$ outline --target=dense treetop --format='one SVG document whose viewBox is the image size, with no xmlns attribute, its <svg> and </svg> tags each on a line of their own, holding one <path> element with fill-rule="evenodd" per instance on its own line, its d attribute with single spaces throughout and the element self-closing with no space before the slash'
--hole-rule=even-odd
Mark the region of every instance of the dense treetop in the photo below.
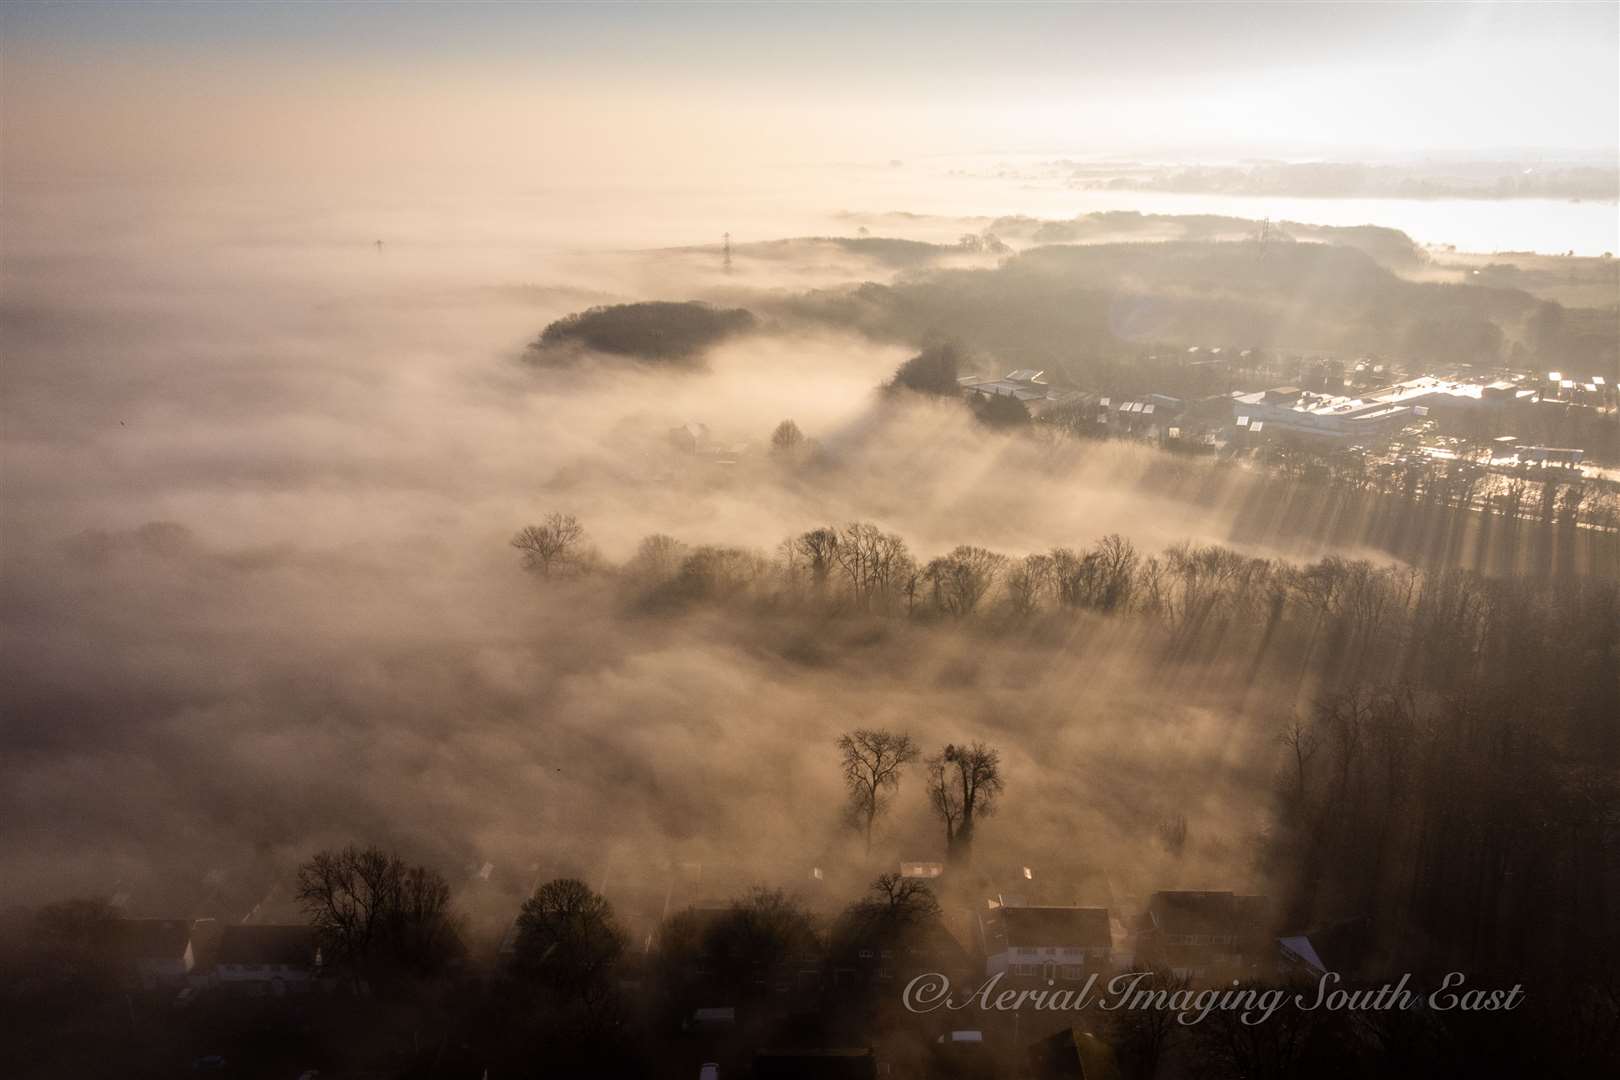
<svg viewBox="0 0 1620 1080">
<path fill-rule="evenodd" d="M 541 362 L 557 362 L 580 348 L 659 363 L 688 362 L 724 339 L 755 328 L 757 321 L 748 310 L 717 308 L 701 302 L 654 301 L 594 307 L 565 317 L 550 324 L 529 348 L 529 358 Z"/>
</svg>

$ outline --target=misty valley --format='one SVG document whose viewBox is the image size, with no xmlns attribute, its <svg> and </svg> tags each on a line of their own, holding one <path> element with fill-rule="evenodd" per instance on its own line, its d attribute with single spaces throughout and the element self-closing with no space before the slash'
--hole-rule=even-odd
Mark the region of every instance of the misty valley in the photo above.
<svg viewBox="0 0 1620 1080">
<path fill-rule="evenodd" d="M 1613 0 L 1010 2 L 10 0 L 0 4 L 0 1080 L 1579 1080 L 1620 1075 L 1620 98 L 1620 4 Z"/>
<path fill-rule="evenodd" d="M 245 1075 L 648 1075 L 863 1076 L 1352 1076 L 1380 1069 L 1571 1068 L 1614 1049 L 1620 586 L 1616 353 L 1611 259 L 1500 255 L 1484 266 L 1386 230 L 1110 213 L 1059 219 L 832 218 L 851 234 L 553 256 L 543 285 L 487 281 L 481 263 L 410 243 L 263 246 L 254 233 L 157 265 L 133 256 L 178 224 L 154 213 L 132 235 L 68 261 L 38 253 L 9 278 L 6 810 L 8 1029 L 41 1075 L 100 1075 L 106 1062 L 229 1061 Z M 1403 975 L 1426 996 L 1455 972 L 1508 1011 L 1282 1007 L 1259 1027 L 1216 1007 L 1189 1025 L 1168 1008 L 921 1011 L 906 1005 L 917 978 L 1049 994 L 1132 971 L 1132 991 L 1187 1002 L 1209 985 L 1304 993 L 1332 971 L 1358 1003 Z M 59 246 L 87 207 L 49 201 L 22 238 Z M 96 309 L 75 307 L 66 283 L 90 275 L 106 284 Z"/>
</svg>

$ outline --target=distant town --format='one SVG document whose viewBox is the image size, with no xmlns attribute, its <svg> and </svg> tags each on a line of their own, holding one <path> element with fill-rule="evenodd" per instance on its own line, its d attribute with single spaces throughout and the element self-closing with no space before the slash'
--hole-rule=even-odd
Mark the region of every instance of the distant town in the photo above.
<svg viewBox="0 0 1620 1080">
<path fill-rule="evenodd" d="M 1159 392 L 1120 398 L 1051 386 L 1045 372 L 1021 369 L 996 380 L 967 375 L 959 379 L 968 395 L 1007 397 L 1023 403 L 1035 417 L 1053 414 L 1072 422 L 1091 414 L 1098 433 L 1135 438 L 1194 453 L 1250 450 L 1296 437 L 1305 445 L 1325 451 L 1349 451 L 1396 460 L 1454 461 L 1498 474 L 1537 475 L 1548 466 L 1573 471 L 1576 476 L 1604 476 L 1601 466 L 1583 470 L 1586 448 L 1563 443 L 1594 441 L 1612 468 L 1615 458 L 1616 388 L 1601 373 L 1574 377 L 1555 371 L 1539 376 L 1523 372 L 1484 376 L 1467 373 L 1407 375 L 1388 363 L 1365 357 L 1354 362 L 1193 346 L 1181 362 L 1192 382 L 1254 383 L 1268 375 L 1293 377 L 1294 383 L 1254 391 L 1236 390 L 1188 399 Z"/>
</svg>

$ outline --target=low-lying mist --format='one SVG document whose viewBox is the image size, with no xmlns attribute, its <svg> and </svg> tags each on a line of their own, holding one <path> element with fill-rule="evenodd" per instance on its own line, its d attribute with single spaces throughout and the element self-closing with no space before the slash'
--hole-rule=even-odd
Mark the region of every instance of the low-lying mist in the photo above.
<svg viewBox="0 0 1620 1080">
<path fill-rule="evenodd" d="M 583 253 L 565 244 L 443 247 L 378 240 L 365 216 L 191 213 L 170 205 L 125 218 L 114 204 L 53 204 L 19 230 L 5 257 L 4 754 L 0 756 L 0 880 L 8 903 L 126 891 L 137 914 L 191 914 L 210 883 L 287 866 L 317 847 L 357 840 L 399 847 L 457 873 L 486 861 L 524 871 L 551 861 L 709 859 L 809 865 L 856 858 L 857 839 L 840 828 L 836 735 L 857 725 L 906 729 L 925 746 L 980 737 L 1003 751 L 1008 795 L 979 835 L 981 858 L 1017 860 L 1065 849 L 1128 888 L 1245 886 L 1278 751 L 1270 721 L 1246 715 L 1220 672 L 1169 680 L 1128 630 L 1087 630 L 1068 642 L 998 640 L 953 626 L 826 622 L 811 614 L 699 610 L 663 617 L 628 612 L 606 576 L 543 583 L 521 572 L 507 538 L 550 511 L 577 514 L 604 561 L 624 562 L 648 533 L 764 550 L 817 525 L 869 520 L 905 536 L 921 559 L 969 543 L 1018 554 L 1124 534 L 1144 550 L 1229 539 L 1243 493 L 1217 477 L 1187 500 L 1141 480 L 1176 465 L 1145 447 L 1014 437 L 985 429 L 953 403 L 883 401 L 876 390 L 910 350 L 831 330 L 775 321 L 714 348 L 697 371 L 602 363 L 553 370 L 524 363 L 523 347 L 557 317 L 611 299 L 726 296 L 804 286 L 740 251 L 738 277 L 689 256 Z M 896 857 L 938 859 L 943 844 L 915 776 L 907 778 L 879 846 Z M 773 427 L 791 417 L 813 446 L 793 465 L 767 453 Z M 1180 815 L 1191 824 L 1186 852 L 1173 858 L 1155 841 L 1160 823 Z M 690 423 L 701 444 L 679 449 L 670 430 Z"/>
</svg>

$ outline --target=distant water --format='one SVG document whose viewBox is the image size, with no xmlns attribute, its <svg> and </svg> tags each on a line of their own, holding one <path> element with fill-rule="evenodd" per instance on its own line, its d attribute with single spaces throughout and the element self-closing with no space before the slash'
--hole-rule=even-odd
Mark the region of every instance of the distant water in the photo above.
<svg viewBox="0 0 1620 1080">
<path fill-rule="evenodd" d="M 897 210 L 962 216 L 1023 214 L 1043 218 L 1062 218 L 1090 212 L 1124 210 L 1164 214 L 1208 214 L 1338 226 L 1379 225 L 1401 230 L 1421 244 L 1447 245 L 1470 252 L 1529 251 L 1597 256 L 1606 251 L 1620 253 L 1620 205 L 1613 201 L 1546 199 L 1473 199 L 1309 198 L 1069 189 L 1048 181 L 989 176 L 927 176 L 924 169 L 897 168 L 868 174 L 861 185 L 839 184 L 861 211 Z"/>
<path fill-rule="evenodd" d="M 1190 195 L 1137 192 L 1078 192 L 1071 197 L 1086 210 L 1133 209 L 1146 213 L 1217 214 L 1338 226 L 1373 224 L 1402 230 L 1422 244 L 1449 244 L 1469 252 L 1530 251 L 1594 256 L 1620 250 L 1620 206 L 1614 202 L 1537 199 L 1483 199 L 1277 198 L 1254 196 Z"/>
<path fill-rule="evenodd" d="M 1531 251 L 1595 256 L 1620 250 L 1620 206 L 1611 200 L 1307 198 L 1078 190 L 1022 177 L 954 174 L 929 166 L 805 165 L 733 172 L 699 179 L 589 184 L 435 186 L 310 190 L 238 185 L 14 184 L 0 209 L 12 251 L 34 231 L 58 245 L 62 226 L 74 222 L 98 250 L 123 238 L 144 243 L 156 222 L 178 223 L 197 239 L 215 240 L 245 231 L 259 244 L 320 247 L 355 246 L 369 251 L 377 238 L 417 250 L 454 248 L 481 261 L 485 274 L 532 267 L 537 252 L 630 249 L 718 243 L 725 232 L 738 243 L 807 235 L 852 235 L 858 226 L 847 214 L 860 214 L 874 234 L 949 242 L 999 216 L 1023 215 L 1051 220 L 1104 211 L 1215 215 L 1339 226 L 1376 225 L 1402 230 L 1420 244 L 1451 245 L 1465 252 Z"/>
</svg>

